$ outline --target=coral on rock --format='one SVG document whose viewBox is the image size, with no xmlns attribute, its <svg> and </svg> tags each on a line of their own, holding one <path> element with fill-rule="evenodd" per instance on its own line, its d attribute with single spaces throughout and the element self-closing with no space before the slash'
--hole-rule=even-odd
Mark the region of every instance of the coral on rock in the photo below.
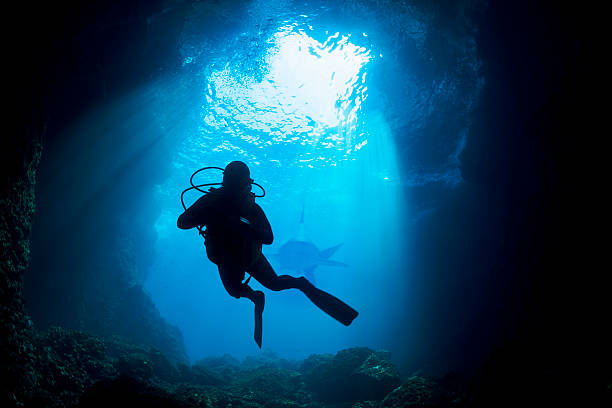
<svg viewBox="0 0 612 408">
<path fill-rule="evenodd" d="M 368 348 L 361 347 L 342 350 L 334 356 L 326 356 L 314 355 L 305 360 L 301 369 L 304 375 L 306 385 L 322 400 L 333 402 L 354 402 L 362 400 L 379 400 L 400 384 L 400 375 L 395 365 L 391 362 L 389 353 L 382 351 L 374 351 Z"/>
<path fill-rule="evenodd" d="M 3 168 L 3 176 L 0 182 L 0 360 L 2 384 L 0 388 L 0 406 L 20 405 L 24 398 L 31 394 L 33 388 L 37 386 L 39 375 L 34 368 L 36 358 L 32 341 L 34 334 L 31 321 L 24 306 L 23 287 L 23 275 L 29 266 L 30 258 L 30 245 L 29 238 L 35 206 L 35 187 L 38 165 L 42 153 L 41 136 L 44 132 L 45 124 L 40 120 L 34 121 L 31 117 L 26 125 L 25 118 L 14 117 L 11 124 L 17 128 L 9 127 L 0 147 L 0 162 Z"/>
<path fill-rule="evenodd" d="M 388 392 L 399 383 L 399 374 L 386 352 L 357 348 L 343 350 L 335 355 L 312 355 L 301 363 L 278 358 L 269 353 L 261 357 L 250 357 L 241 362 L 229 355 L 201 360 L 192 366 L 168 358 L 156 349 L 131 343 L 126 339 L 118 337 L 104 339 L 82 332 L 54 327 L 36 338 L 35 345 L 38 356 L 36 370 L 42 378 L 38 390 L 26 401 L 27 405 L 55 407 L 91 407 L 133 404 L 147 404 L 153 406 L 186 407 L 323 407 L 327 406 L 368 408 L 378 406 Z M 407 401 L 422 401 L 422 391 L 413 382 L 411 386 L 404 385 L 391 393 L 384 401 L 385 407 L 396 407 Z M 300 367 L 301 371 L 291 368 Z"/>
<path fill-rule="evenodd" d="M 417 376 L 411 377 L 400 386 L 387 395 L 381 403 L 379 408 L 440 408 L 447 407 L 449 408 L 458 406 L 461 400 L 460 395 L 453 391 L 432 380 Z"/>
</svg>

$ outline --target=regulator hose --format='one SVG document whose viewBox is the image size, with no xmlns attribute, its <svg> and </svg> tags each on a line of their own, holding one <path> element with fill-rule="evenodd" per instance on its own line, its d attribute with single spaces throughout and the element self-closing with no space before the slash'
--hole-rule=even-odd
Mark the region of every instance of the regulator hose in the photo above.
<svg viewBox="0 0 612 408">
<path fill-rule="evenodd" d="M 206 195 L 207 191 L 200 189 L 203 187 L 219 185 L 223 185 L 221 182 L 200 184 L 196 185 L 193 180 L 196 175 L 197 174 L 203 171 L 213 169 L 224 171 L 224 169 L 220 167 L 212 166 L 207 166 L 197 170 L 191 175 L 190 180 L 190 187 L 182 191 L 180 198 L 181 200 L 181 204 L 186 212 L 187 208 L 184 202 L 184 194 L 189 191 L 194 189 Z M 251 180 L 251 184 L 257 186 L 262 190 L 262 194 L 260 195 L 255 194 L 254 196 L 258 198 L 265 197 L 266 193 L 264 188 L 260 185 Z M 204 236 L 204 232 L 201 226 L 196 226 L 200 235 Z"/>
</svg>

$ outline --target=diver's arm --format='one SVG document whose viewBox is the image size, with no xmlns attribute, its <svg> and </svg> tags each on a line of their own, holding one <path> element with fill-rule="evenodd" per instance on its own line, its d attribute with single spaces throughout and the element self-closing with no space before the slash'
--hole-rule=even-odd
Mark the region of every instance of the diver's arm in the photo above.
<svg viewBox="0 0 612 408">
<path fill-rule="evenodd" d="M 177 221 L 177 227 L 181 229 L 188 229 L 207 224 L 209 222 L 210 214 L 210 208 L 205 201 L 207 201 L 206 196 L 202 196 L 191 206 L 182 214 L 179 217 Z"/>
<path fill-rule="evenodd" d="M 252 207 L 249 221 L 251 226 L 251 233 L 254 238 L 259 241 L 263 244 L 268 245 L 273 242 L 273 235 L 271 227 L 269 222 L 265 214 L 259 205 L 255 204 Z"/>
</svg>

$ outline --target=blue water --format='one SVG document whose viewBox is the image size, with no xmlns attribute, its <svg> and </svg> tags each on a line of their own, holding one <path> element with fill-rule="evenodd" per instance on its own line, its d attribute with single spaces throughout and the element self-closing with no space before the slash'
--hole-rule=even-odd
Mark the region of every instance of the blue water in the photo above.
<svg viewBox="0 0 612 408">
<path fill-rule="evenodd" d="M 435 212 L 437 201 L 462 184 L 459 158 L 469 130 L 469 115 L 481 85 L 473 44 L 468 37 L 452 40 L 453 50 L 432 52 L 424 41 L 431 22 L 411 8 L 362 8 L 345 4 L 332 7 L 323 3 L 257 1 L 241 4 L 195 3 L 183 29 L 178 68 L 99 104 L 62 131 L 63 148 L 49 152 L 45 170 L 50 198 L 65 190 L 62 212 L 78 214 L 92 202 L 117 212 L 123 235 L 116 240 L 124 256 L 130 260 L 130 284 L 143 284 L 163 317 L 181 329 L 190 360 L 227 353 L 240 357 L 261 352 L 253 340 L 253 305 L 249 300 L 230 297 L 223 288 L 215 265 L 206 258 L 203 241 L 196 231 L 178 230 L 175 222 L 183 210 L 179 197 L 193 172 L 204 166 L 224 167 L 229 161 L 242 160 L 250 166 L 252 178 L 266 189 L 266 196 L 257 200 L 268 216 L 276 239 L 262 250 L 279 274 L 296 273 L 282 269 L 275 255 L 288 240 L 299 238 L 313 243 L 320 250 L 343 244 L 330 260 L 345 263 L 347 267 L 321 266 L 315 271 L 316 285 L 340 298 L 361 313 L 350 327 L 344 327 L 311 304 L 299 291 L 270 292 L 252 280 L 252 286 L 267 293 L 262 347 L 289 359 L 356 346 L 387 349 L 396 354 L 410 355 L 417 340 L 426 348 L 418 334 L 429 325 L 418 284 L 422 277 L 411 253 L 415 226 Z M 96 257 L 87 253 L 84 270 L 101 267 L 103 278 L 90 280 L 89 286 L 113 285 L 103 261 L 109 256 L 102 249 Z M 223 174 L 214 170 L 197 175 L 197 183 L 218 182 Z M 50 219 L 40 221 L 40 230 L 69 228 Z M 431 189 L 425 200 L 413 200 L 413 188 Z M 188 206 L 200 196 L 193 190 L 185 195 Z M 452 55 L 448 63 L 430 58 L 433 54 Z M 117 185 L 112 197 L 107 195 L 108 187 Z"/>
<path fill-rule="evenodd" d="M 233 160 L 242 160 L 249 164 L 253 178 L 267 190 L 267 196 L 258 200 L 272 224 L 276 241 L 263 251 L 274 267 L 279 265 L 275 255 L 282 244 L 298 236 L 302 206 L 304 210 L 303 236 L 322 250 L 340 243 L 344 245 L 331 259 L 349 264 L 347 268 L 320 266 L 315 273 L 318 286 L 336 295 L 361 312 L 359 318 L 347 329 L 316 308 L 297 289 L 279 293 L 268 291 L 264 322 L 264 347 L 290 358 L 304 357 L 313 352 L 330 352 L 359 344 L 384 349 L 392 318 L 381 319 L 377 311 L 398 309 L 392 293 L 405 284 L 407 273 L 402 266 L 404 235 L 395 222 L 405 216 L 406 207 L 399 183 L 398 166 L 390 129 L 383 112 L 368 106 L 371 97 L 368 92 L 370 67 L 384 62 L 380 52 L 370 44 L 367 33 L 342 32 L 315 26 L 316 18 L 300 15 L 279 22 L 277 30 L 265 40 L 267 47 L 261 54 L 258 72 L 247 72 L 235 63 L 243 49 L 230 50 L 197 68 L 205 78 L 206 87 L 201 90 L 201 109 L 199 117 L 186 134 L 172 164 L 172 175 L 157 188 L 156 197 L 162 204 L 162 213 L 156 223 L 158 235 L 156 256 L 145 285 L 163 316 L 182 330 L 189 356 L 194 359 L 228 352 L 241 357 L 259 351 L 252 339 L 254 305 L 246 299 L 235 300 L 222 287 L 215 265 L 206 259 L 202 240 L 196 232 L 176 229 L 176 219 L 182 210 L 179 197 L 193 171 L 204 166 L 223 166 Z M 218 182 L 223 174 L 213 170 L 198 177 L 198 182 Z M 194 64 L 194 58 L 186 56 L 183 64 Z M 196 193 L 187 196 L 188 203 L 198 198 Z M 297 272 L 278 269 L 279 274 Z M 250 35 L 245 32 L 238 35 L 239 39 Z M 253 279 L 252 287 L 262 289 Z"/>
</svg>

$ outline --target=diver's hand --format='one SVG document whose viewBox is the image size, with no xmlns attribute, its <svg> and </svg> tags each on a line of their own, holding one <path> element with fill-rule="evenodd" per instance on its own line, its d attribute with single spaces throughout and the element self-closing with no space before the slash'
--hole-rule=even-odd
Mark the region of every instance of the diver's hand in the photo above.
<svg viewBox="0 0 612 408">
<path fill-rule="evenodd" d="M 234 233 L 242 235 L 246 235 L 246 234 L 250 235 L 252 229 L 249 221 L 241 217 L 235 216 L 231 216 L 233 217 L 228 217 L 227 227 Z"/>
</svg>

